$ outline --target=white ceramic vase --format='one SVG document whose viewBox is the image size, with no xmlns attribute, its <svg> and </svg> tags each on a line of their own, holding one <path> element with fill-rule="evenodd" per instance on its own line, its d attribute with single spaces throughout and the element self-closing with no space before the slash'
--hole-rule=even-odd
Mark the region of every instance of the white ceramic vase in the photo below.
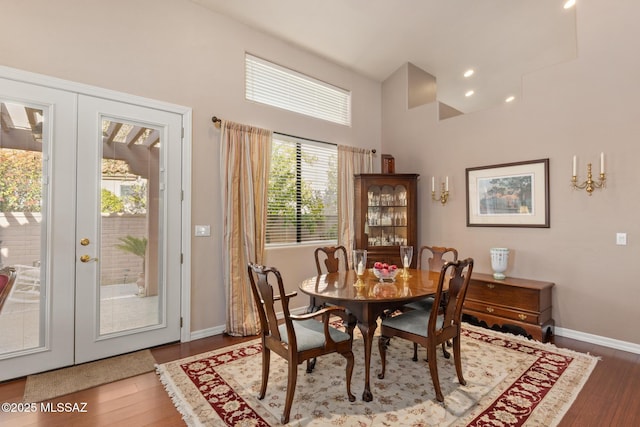
<svg viewBox="0 0 640 427">
<path fill-rule="evenodd" d="M 508 264 L 509 252 L 509 248 L 491 248 L 490 251 L 492 268 L 494 272 L 493 277 L 498 280 L 502 280 L 506 278 L 504 272 L 506 271 Z"/>
</svg>

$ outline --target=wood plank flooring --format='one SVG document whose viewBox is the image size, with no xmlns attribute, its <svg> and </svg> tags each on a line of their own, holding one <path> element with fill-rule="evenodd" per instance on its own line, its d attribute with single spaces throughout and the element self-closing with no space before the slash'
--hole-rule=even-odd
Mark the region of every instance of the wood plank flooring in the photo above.
<svg viewBox="0 0 640 427">
<path fill-rule="evenodd" d="M 50 401 L 54 403 L 63 402 L 87 402 L 86 413 L 0 413 L 0 425 L 4 427 L 56 427 L 60 426 L 97 427 L 103 426 L 116 427 L 133 427 L 144 426 L 165 427 L 184 426 L 184 423 L 154 372 L 64 396 Z M 601 358 L 582 391 L 559 425 L 562 427 L 608 426 L 625 427 L 640 426 L 640 355 L 621 351 L 556 336 L 554 342 L 558 346 L 592 354 Z M 152 353 L 159 364 L 216 349 L 243 341 L 248 339 L 218 335 L 188 343 L 171 344 L 152 349 Z M 26 382 L 23 378 L 0 383 L 0 402 L 21 402 Z"/>
</svg>

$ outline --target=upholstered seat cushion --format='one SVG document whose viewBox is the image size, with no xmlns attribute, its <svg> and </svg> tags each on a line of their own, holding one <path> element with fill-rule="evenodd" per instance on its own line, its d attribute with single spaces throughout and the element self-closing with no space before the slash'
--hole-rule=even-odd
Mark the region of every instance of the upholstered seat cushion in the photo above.
<svg viewBox="0 0 640 427">
<path fill-rule="evenodd" d="M 312 319 L 297 321 L 292 322 L 295 330 L 297 345 L 297 351 L 303 351 L 324 346 L 325 342 L 324 327 L 323 323 Z M 329 328 L 329 332 L 332 339 L 336 342 L 348 341 L 350 338 L 348 334 L 330 326 Z M 288 337 L 286 327 L 287 326 L 283 324 L 278 327 L 281 335 L 282 341 L 288 344 Z"/>
<path fill-rule="evenodd" d="M 427 327 L 431 311 L 419 310 L 412 310 L 393 317 L 386 317 L 382 322 L 382 327 L 388 327 L 399 330 L 426 337 L 428 336 Z M 440 329 L 442 326 L 443 320 L 442 316 L 438 316 L 436 324 L 436 329 Z"/>
<path fill-rule="evenodd" d="M 429 297 L 420 300 L 411 302 L 404 305 L 403 307 L 409 308 L 415 310 L 417 310 L 430 311 L 433 305 L 434 299 L 433 297 Z"/>
</svg>

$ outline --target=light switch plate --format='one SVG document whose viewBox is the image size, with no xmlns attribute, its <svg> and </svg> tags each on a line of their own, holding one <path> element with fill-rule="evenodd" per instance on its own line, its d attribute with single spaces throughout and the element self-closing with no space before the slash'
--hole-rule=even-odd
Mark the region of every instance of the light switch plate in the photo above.
<svg viewBox="0 0 640 427">
<path fill-rule="evenodd" d="M 627 233 L 616 233 L 616 244 L 619 245 L 627 245 Z"/>
<path fill-rule="evenodd" d="M 198 237 L 203 237 L 210 236 L 210 225 L 195 225 L 195 236 Z"/>
</svg>

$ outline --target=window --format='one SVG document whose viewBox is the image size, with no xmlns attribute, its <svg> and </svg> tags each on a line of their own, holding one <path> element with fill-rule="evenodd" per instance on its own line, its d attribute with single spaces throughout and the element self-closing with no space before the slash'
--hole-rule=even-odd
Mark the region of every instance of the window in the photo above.
<svg viewBox="0 0 640 427">
<path fill-rule="evenodd" d="M 278 134 L 274 134 L 268 192 L 266 244 L 285 244 L 327 241 L 335 243 L 337 239 L 337 146 Z"/>
<path fill-rule="evenodd" d="M 345 90 L 251 55 L 245 54 L 245 95 L 247 100 L 262 103 L 317 118 L 349 126 L 351 125 L 351 93 Z"/>
</svg>

